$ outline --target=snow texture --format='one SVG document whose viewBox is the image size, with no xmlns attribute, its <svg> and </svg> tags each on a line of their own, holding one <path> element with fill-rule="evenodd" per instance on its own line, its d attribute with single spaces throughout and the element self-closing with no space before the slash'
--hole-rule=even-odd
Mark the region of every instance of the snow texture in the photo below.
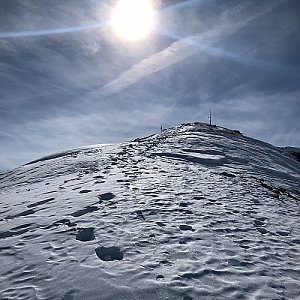
<svg viewBox="0 0 300 300">
<path fill-rule="evenodd" d="M 300 227 L 299 223 L 300 191 L 300 173 L 299 152 L 294 148 L 277 148 L 263 142 L 243 136 L 240 132 L 201 123 L 192 123 L 178 126 L 148 137 L 116 145 L 92 146 L 50 155 L 0 175 L 0 197 L 1 201 L 0 222 L 0 299 L 185 299 L 300 299 Z"/>
</svg>

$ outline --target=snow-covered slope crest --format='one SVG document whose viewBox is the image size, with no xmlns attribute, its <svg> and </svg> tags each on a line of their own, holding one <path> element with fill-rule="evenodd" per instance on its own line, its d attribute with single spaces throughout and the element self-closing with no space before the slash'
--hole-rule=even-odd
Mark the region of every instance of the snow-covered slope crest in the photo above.
<svg viewBox="0 0 300 300">
<path fill-rule="evenodd" d="M 190 123 L 171 128 L 148 137 L 116 145 L 98 145 L 67 151 L 42 158 L 0 176 L 0 197 L 1 201 L 0 222 L 0 299 L 220 299 L 300 299 L 300 293 L 300 231 L 299 218 L 300 196 L 300 164 L 294 149 L 276 147 L 244 136 L 238 131 L 200 123 Z"/>
</svg>

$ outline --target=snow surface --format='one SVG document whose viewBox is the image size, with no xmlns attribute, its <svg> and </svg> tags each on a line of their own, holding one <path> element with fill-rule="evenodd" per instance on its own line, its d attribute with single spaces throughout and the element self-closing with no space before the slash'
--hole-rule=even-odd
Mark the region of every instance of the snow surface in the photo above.
<svg viewBox="0 0 300 300">
<path fill-rule="evenodd" d="M 116 145 L 92 146 L 54 154 L 0 175 L 1 210 L 0 215 L 0 299 L 232 299 L 300 299 L 300 164 L 290 148 L 279 148 L 244 136 L 237 131 L 198 123 L 191 123 L 178 126 L 148 137 Z"/>
</svg>

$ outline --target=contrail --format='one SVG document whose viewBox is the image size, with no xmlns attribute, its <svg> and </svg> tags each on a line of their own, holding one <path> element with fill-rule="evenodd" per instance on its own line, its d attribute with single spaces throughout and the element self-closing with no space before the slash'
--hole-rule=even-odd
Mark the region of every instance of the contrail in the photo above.
<svg viewBox="0 0 300 300">
<path fill-rule="evenodd" d="M 194 5 L 204 1 L 205 0 L 190 0 L 186 1 L 183 1 L 176 4 L 171 5 L 164 7 L 166 8 L 161 9 L 161 13 L 165 13 L 170 11 L 178 9 L 182 9 L 182 8 Z"/>
<path fill-rule="evenodd" d="M 201 48 L 202 51 L 210 55 L 226 58 L 248 66 L 252 66 L 272 72 L 277 71 L 284 72 L 288 76 L 295 77 L 296 72 L 298 75 L 298 69 L 292 67 L 277 63 L 273 63 L 255 58 L 246 56 L 257 48 L 251 47 L 244 50 L 238 53 L 232 52 L 209 45 L 202 43 Z M 183 38 L 173 33 L 169 32 L 164 32 L 164 36 L 165 35 L 174 40 L 179 41 L 183 39 Z"/>
<path fill-rule="evenodd" d="M 103 25 L 100 23 L 94 23 L 96 24 L 91 24 L 80 26 L 69 27 L 63 28 L 50 29 L 42 30 L 31 31 L 11 32 L 0 32 L 0 39 L 18 38 L 25 37 L 34 37 L 52 35 L 69 33 L 100 28 Z"/>
<path fill-rule="evenodd" d="M 142 79 L 143 78 L 177 63 L 185 59 L 202 51 L 208 50 L 212 45 L 229 36 L 240 29 L 259 16 L 271 11 L 275 5 L 267 5 L 263 8 L 257 8 L 257 12 L 249 16 L 248 15 L 248 6 L 237 6 L 235 10 L 229 9 L 229 11 L 221 17 L 221 21 L 214 28 L 203 33 L 194 34 L 173 43 L 168 47 L 160 52 L 148 57 L 121 74 L 120 76 L 103 87 L 99 92 L 104 96 L 108 96 L 112 94 L 117 93 Z M 235 22 L 233 20 L 238 14 L 239 20 Z"/>
</svg>

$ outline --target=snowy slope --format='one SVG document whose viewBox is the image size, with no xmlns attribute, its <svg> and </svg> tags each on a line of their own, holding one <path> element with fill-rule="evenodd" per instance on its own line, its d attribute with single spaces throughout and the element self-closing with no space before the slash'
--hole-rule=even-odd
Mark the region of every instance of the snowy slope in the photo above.
<svg viewBox="0 0 300 300">
<path fill-rule="evenodd" d="M 122 144 L 86 147 L 52 155 L 0 175 L 0 197 L 1 201 L 0 222 L 0 299 L 241 299 L 300 299 L 300 164 L 290 148 L 277 148 L 263 142 L 246 137 L 236 131 L 198 123 L 180 125 L 151 136 Z"/>
</svg>

